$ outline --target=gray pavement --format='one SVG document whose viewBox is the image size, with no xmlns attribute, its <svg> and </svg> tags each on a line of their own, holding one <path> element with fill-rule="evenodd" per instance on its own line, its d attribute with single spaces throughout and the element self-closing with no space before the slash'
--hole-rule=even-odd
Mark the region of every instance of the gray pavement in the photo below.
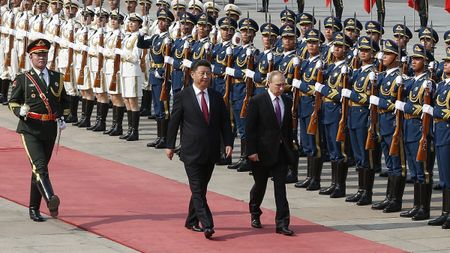
<svg viewBox="0 0 450 253">
<path fill-rule="evenodd" d="M 289 184 L 288 195 L 292 215 L 302 218 L 364 238 L 413 252 L 450 252 L 449 232 L 436 227 L 427 226 L 425 221 L 413 222 L 409 219 L 399 218 L 398 213 L 390 214 L 370 210 L 370 207 L 360 207 L 347 203 L 342 199 L 331 199 L 314 192 L 297 189 Z M 58 220 L 51 219 L 44 223 L 37 224 L 28 220 L 27 208 L 0 198 L 0 252 L 28 252 L 32 251 L 43 252 L 129 252 L 133 250 L 94 234 L 84 231 Z M 127 142 L 111 137 L 70 126 L 64 131 L 61 141 L 61 145 L 136 167 L 184 183 L 188 183 L 181 161 L 169 161 L 165 156 L 163 151 L 146 148 L 145 144 L 156 137 L 156 126 L 154 121 L 142 118 L 141 123 L 141 140 L 136 142 Z M 227 169 L 223 166 L 217 166 L 210 184 L 210 190 L 244 201 L 248 201 L 252 178 L 245 173 L 239 173 Z M 389 1 L 387 5 L 386 30 L 386 37 L 391 37 L 391 26 L 403 20 L 403 16 L 407 16 L 407 22 L 410 27 L 413 20 L 412 10 L 404 3 L 394 3 Z M 430 11 L 435 29 L 442 35 L 445 30 L 449 29 L 448 14 L 440 7 L 430 6 Z M 355 10 L 362 21 L 370 20 L 370 16 L 363 12 L 361 0 L 345 0 L 344 17 L 352 16 Z M 0 127 L 15 129 L 18 120 L 4 106 L 0 106 Z M 261 24 L 264 20 L 264 14 L 255 12 L 256 6 L 254 1 L 237 1 L 239 5 Z M 321 20 L 330 13 L 325 7 L 324 1 L 307 1 L 305 11 L 312 10 L 312 4 L 316 4 L 315 13 Z M 374 200 L 382 200 L 384 196 L 386 179 L 377 177 L 374 188 Z M 439 216 L 441 206 L 440 193 L 433 191 L 432 216 Z M 357 187 L 357 176 L 354 169 L 350 169 L 348 180 L 348 193 L 354 192 Z M 269 185 L 263 206 L 274 210 L 273 185 Z M 278 17 L 279 11 L 285 8 L 281 1 L 271 2 L 270 7 L 273 20 Z M 412 207 L 412 185 L 406 185 L 404 208 Z M 324 166 L 322 186 L 327 186 L 330 181 L 330 166 L 327 162 Z M 303 157 L 300 162 L 300 179 L 305 177 L 304 169 L 306 162 Z M 237 144 L 234 153 L 234 159 L 238 158 L 239 148 Z M 437 54 L 442 55 L 444 51 L 438 47 Z M 261 41 L 257 39 L 255 44 L 260 45 Z M 411 44 L 417 41 L 416 36 Z M 110 124 L 110 112 L 108 124 Z"/>
</svg>

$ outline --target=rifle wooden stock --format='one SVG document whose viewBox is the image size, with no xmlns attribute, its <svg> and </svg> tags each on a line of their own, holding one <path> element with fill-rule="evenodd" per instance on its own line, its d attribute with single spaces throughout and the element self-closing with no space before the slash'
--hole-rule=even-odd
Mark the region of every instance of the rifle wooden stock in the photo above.
<svg viewBox="0 0 450 253">
<path fill-rule="evenodd" d="M 160 101 L 168 101 L 168 91 L 170 86 L 169 82 L 171 78 L 170 79 L 171 70 L 171 66 L 169 63 L 165 63 L 164 66 L 164 72 L 165 70 L 164 76 L 164 80 L 162 85 L 160 97 Z M 170 56 L 170 53 L 171 49 L 170 44 L 165 44 L 165 56 Z"/>
<path fill-rule="evenodd" d="M 244 118 L 246 117 L 248 104 L 250 99 L 253 95 L 254 87 L 254 83 L 252 78 L 247 77 L 246 80 L 246 94 L 244 98 L 243 105 L 240 114 L 240 118 Z M 249 55 L 247 61 L 247 69 L 253 70 L 254 68 L 254 59 L 253 55 Z"/>
<path fill-rule="evenodd" d="M 83 51 L 82 54 L 81 67 L 77 80 L 77 84 L 79 85 L 83 85 L 84 81 L 85 71 L 85 67 L 87 64 L 87 57 L 88 53 L 85 51 Z M 87 46 L 88 38 L 88 29 L 86 29 L 83 40 L 83 44 Z"/>
<path fill-rule="evenodd" d="M 115 54 L 114 63 L 114 68 L 112 78 L 109 86 L 109 90 L 112 91 L 116 91 L 117 87 L 117 77 L 118 73 L 120 70 L 121 57 L 119 54 Z M 120 33 L 119 33 L 116 40 L 116 44 L 115 48 L 120 49 L 121 49 L 122 45 L 122 41 L 121 38 Z"/>
<path fill-rule="evenodd" d="M 20 57 L 19 62 L 19 69 L 25 69 L 27 47 L 28 45 L 28 38 L 26 35 L 23 39 L 23 51 Z M 29 32 L 29 24 L 28 19 L 26 19 L 25 24 L 24 30 L 27 32 Z"/>
<path fill-rule="evenodd" d="M 298 108 L 298 105 L 300 101 L 300 93 L 299 89 L 295 88 L 294 87 L 293 96 L 293 102 L 291 110 L 292 118 L 292 125 L 294 148 L 295 146 L 298 150 L 299 145 L 298 136 L 297 138 L 298 118 L 297 112 Z M 301 63 L 300 63 L 294 67 L 294 79 L 300 79 L 300 71 Z"/>
<path fill-rule="evenodd" d="M 56 67 L 56 59 L 59 52 L 60 47 L 59 43 L 54 42 L 54 52 L 51 63 L 50 64 L 50 69 L 54 71 L 55 71 Z M 59 37 L 60 35 L 60 25 L 59 23 L 56 27 L 56 36 Z"/>
<path fill-rule="evenodd" d="M 101 72 L 103 68 L 104 60 L 104 55 L 101 53 L 99 53 L 98 56 L 98 67 L 95 78 L 94 85 L 95 88 L 99 88 L 101 85 Z M 103 30 L 101 30 L 101 33 L 99 39 L 99 46 L 103 48 L 104 48 L 104 37 Z"/>
<path fill-rule="evenodd" d="M 336 141 L 345 143 L 346 138 L 345 133 L 345 132 L 347 125 L 348 109 L 349 107 L 348 102 L 348 98 L 344 97 L 342 97 L 341 108 L 342 108 L 341 119 L 340 118 L 336 139 Z M 347 88 L 348 90 L 348 74 L 343 74 L 343 82 L 342 84 L 343 88 Z"/>
<path fill-rule="evenodd" d="M 370 122 L 368 131 L 368 135 L 366 140 L 365 147 L 366 150 L 372 150 L 376 148 L 376 144 L 378 140 L 377 126 L 378 120 L 378 110 L 377 106 L 373 105 L 370 105 L 370 114 L 369 118 Z M 378 88 L 374 81 L 372 81 L 371 90 L 370 94 L 376 96 L 378 95 Z"/>
<path fill-rule="evenodd" d="M 390 145 L 389 154 L 391 156 L 399 156 L 400 145 L 400 141 L 402 141 L 403 121 L 403 113 L 401 110 L 397 110 L 396 113 L 396 124 L 394 132 L 392 138 L 391 147 Z M 400 84 L 398 90 L 397 95 L 397 99 L 398 101 L 402 101 L 403 95 L 403 88 L 404 88 L 403 84 Z"/>
<path fill-rule="evenodd" d="M 228 108 L 229 105 L 229 101 L 230 91 L 233 79 L 233 77 L 228 75 L 226 76 L 225 87 L 225 93 L 223 97 L 225 103 Z M 233 63 L 233 61 L 232 54 L 226 56 L 227 58 L 227 67 L 231 67 Z"/>
<path fill-rule="evenodd" d="M 416 158 L 417 161 L 426 162 L 427 160 L 427 154 L 428 144 L 427 137 L 429 132 L 431 116 L 429 114 L 423 113 L 422 118 L 422 135 L 420 140 Z M 428 88 L 426 88 L 424 94 L 424 104 L 430 104 L 431 100 L 431 96 L 430 92 Z"/>
<path fill-rule="evenodd" d="M 11 62 L 12 52 L 14 44 L 15 36 L 11 34 L 9 36 L 9 49 L 6 55 L 4 64 L 5 64 L 6 67 L 10 67 L 11 66 Z M 13 30 L 15 29 L 15 16 L 13 12 L 12 11 L 12 16 L 10 25 L 10 29 Z"/>
<path fill-rule="evenodd" d="M 64 75 L 64 82 L 71 82 L 72 69 L 73 61 L 73 48 L 68 47 L 68 62 Z M 72 44 L 74 41 L 74 27 L 72 27 L 72 31 L 71 31 L 69 36 L 69 40 Z"/>
<path fill-rule="evenodd" d="M 352 60 L 351 65 L 352 65 L 352 69 L 355 70 L 360 68 L 360 60 L 358 55 L 355 55 Z"/>
<path fill-rule="evenodd" d="M 271 73 L 274 69 L 274 63 L 273 59 L 269 61 L 268 64 L 268 72 L 266 73 Z"/>
<path fill-rule="evenodd" d="M 307 133 L 311 135 L 315 135 L 317 131 L 318 127 L 319 115 L 320 107 L 321 109 L 322 96 L 320 92 L 315 91 L 315 101 L 313 113 L 311 115 L 307 130 Z M 319 83 L 323 83 L 323 73 L 322 69 L 319 69 L 317 73 L 316 80 Z"/>
<path fill-rule="evenodd" d="M 190 82 L 190 77 L 191 79 L 190 72 L 190 68 L 185 67 L 183 73 L 184 71 L 183 80 L 184 80 L 183 84 L 185 88 L 189 86 Z M 183 59 L 187 59 L 187 61 L 190 57 L 190 47 L 186 47 L 188 48 L 184 48 L 183 57 Z"/>
<path fill-rule="evenodd" d="M 147 82 L 148 76 L 147 69 L 146 60 L 148 53 L 148 49 L 143 49 L 143 51 L 140 61 L 140 66 L 141 70 L 144 74 L 145 79 Z"/>
</svg>

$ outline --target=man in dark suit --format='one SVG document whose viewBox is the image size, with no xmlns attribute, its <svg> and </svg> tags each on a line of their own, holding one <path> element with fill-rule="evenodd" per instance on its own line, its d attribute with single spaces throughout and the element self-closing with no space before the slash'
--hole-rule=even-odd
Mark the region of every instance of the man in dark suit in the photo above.
<svg viewBox="0 0 450 253">
<path fill-rule="evenodd" d="M 186 228 L 190 229 L 197 232 L 204 232 L 205 237 L 209 239 L 214 232 L 214 225 L 212 215 L 206 200 L 207 187 L 213 171 L 215 163 L 220 159 L 220 143 L 222 137 L 226 148 L 226 154 L 229 158 L 232 153 L 232 141 L 233 139 L 230 120 L 222 96 L 210 87 L 212 74 L 211 69 L 211 65 L 208 61 L 200 60 L 192 64 L 191 75 L 194 84 L 175 95 L 174 99 L 172 115 L 168 126 L 167 145 L 166 153 L 169 159 L 173 157 L 178 128 L 182 127 L 180 158 L 184 163 L 192 195 L 189 204 L 189 212 L 185 224 Z M 200 221 L 202 228 L 197 225 Z"/>
<path fill-rule="evenodd" d="M 262 228 L 260 217 L 262 213 L 260 206 L 263 200 L 269 176 L 273 175 L 276 207 L 276 232 L 285 235 L 292 235 L 293 231 L 288 228 L 290 219 L 289 207 L 286 196 L 286 176 L 288 164 L 292 163 L 294 159 L 292 125 L 292 116 L 291 112 L 292 102 L 290 98 L 282 95 L 285 87 L 285 78 L 282 72 L 274 71 L 269 74 L 268 81 L 269 89 L 265 92 L 254 96 L 249 102 L 246 128 L 248 144 L 247 148 L 255 182 L 250 192 L 250 200 L 249 207 L 251 215 L 251 226 L 255 228 Z"/>
</svg>

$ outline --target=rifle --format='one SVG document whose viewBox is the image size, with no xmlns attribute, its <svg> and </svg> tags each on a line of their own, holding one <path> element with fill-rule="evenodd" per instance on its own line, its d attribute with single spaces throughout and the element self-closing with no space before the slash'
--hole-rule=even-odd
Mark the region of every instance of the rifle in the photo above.
<svg viewBox="0 0 450 253">
<path fill-rule="evenodd" d="M 12 34 L 10 34 L 9 37 L 9 47 L 8 51 L 6 55 L 5 64 L 6 67 L 10 67 L 11 66 L 11 62 L 12 52 L 14 44 L 15 36 Z M 13 10 L 11 7 L 11 0 L 9 4 L 10 5 L 11 13 L 11 17 L 10 30 L 15 30 L 15 15 Z"/>
<path fill-rule="evenodd" d="M 233 77 L 228 75 L 226 76 L 225 85 L 225 93 L 223 97 L 225 103 L 228 108 L 229 106 L 229 101 L 230 91 L 233 79 Z M 230 45 L 226 50 L 226 67 L 227 67 L 231 68 L 233 64 L 233 60 L 232 49 Z"/>
<path fill-rule="evenodd" d="M 429 79 L 434 81 L 435 83 L 437 80 L 436 72 L 435 70 L 435 66 L 432 66 L 434 67 L 429 70 L 430 74 L 430 78 Z M 431 27 L 430 25 L 431 31 L 432 37 L 434 32 L 433 27 L 433 21 L 431 21 Z M 431 50 L 433 55 L 436 55 L 434 54 L 434 50 L 435 46 L 433 44 L 432 50 Z M 433 62 L 434 64 L 437 62 Z"/>
<path fill-rule="evenodd" d="M 212 41 L 213 45 L 216 45 L 217 43 L 217 29 L 215 29 L 213 34 Z M 215 12 L 215 0 L 213 0 L 213 12 Z"/>
<path fill-rule="evenodd" d="M 244 118 L 246 117 L 248 104 L 250 99 L 253 95 L 254 85 L 253 81 L 250 77 L 246 77 L 246 94 L 244 99 L 242 108 L 240 114 L 240 118 Z M 254 68 L 254 57 L 250 48 L 247 48 L 246 52 L 247 58 L 247 69 L 253 70 Z"/>
<path fill-rule="evenodd" d="M 360 60 L 358 54 L 357 54 L 355 55 L 354 55 L 351 63 L 353 71 L 354 70 L 359 69 L 360 65 Z M 356 33 L 357 28 L 356 27 L 356 12 L 354 12 L 354 32 Z M 353 42 L 356 43 L 357 43 L 357 41 Z"/>
<path fill-rule="evenodd" d="M 60 46 L 60 44 L 55 42 L 54 43 L 54 52 L 51 63 L 50 64 L 50 69 L 54 71 L 56 67 L 56 59 L 59 52 Z M 60 18 L 58 13 L 58 25 L 56 27 L 56 36 L 59 37 L 60 37 L 61 30 L 60 27 Z"/>
<path fill-rule="evenodd" d="M 311 135 L 315 135 L 317 133 L 319 117 L 319 113 L 321 106 L 322 98 L 322 94 L 319 92 L 315 91 L 315 98 L 314 109 L 309 122 L 307 130 L 307 133 Z M 321 55 L 320 50 L 319 52 L 320 58 L 316 65 L 317 72 L 316 77 L 316 82 L 321 83 L 323 83 L 323 69 Z M 319 20 L 319 34 L 320 32 L 321 24 Z M 319 39 L 319 43 L 320 45 L 320 41 Z"/>
<path fill-rule="evenodd" d="M 97 88 L 101 87 L 101 80 L 102 76 L 101 73 L 103 69 L 104 61 L 104 57 L 103 53 L 99 52 L 98 55 L 98 66 L 96 74 L 94 83 L 94 87 Z M 99 44 L 98 46 L 102 48 L 104 48 L 104 38 L 103 27 L 100 27 Z M 99 18 L 101 19 L 102 15 L 102 9 L 103 1 L 101 1 L 100 8 L 100 14 Z"/>
<path fill-rule="evenodd" d="M 71 77 L 72 73 L 73 55 L 73 48 L 69 47 L 68 50 L 68 63 L 65 71 L 64 78 L 64 82 L 71 82 L 72 78 Z M 69 40 L 70 43 L 74 43 L 74 34 L 75 26 L 74 28 L 73 18 L 71 19 L 72 25 L 72 30 L 70 31 Z M 72 11 L 72 5 L 71 3 L 69 4 L 70 12 Z"/>
<path fill-rule="evenodd" d="M 183 55 L 183 59 L 187 59 L 187 60 L 191 57 L 190 44 L 188 40 L 186 39 L 185 43 L 184 41 Z M 190 82 L 190 68 L 185 67 L 183 73 L 184 71 L 184 77 L 183 75 L 184 82 L 184 86 L 185 88 L 189 86 Z"/>
<path fill-rule="evenodd" d="M 114 63 L 114 68 L 112 78 L 110 82 L 109 89 L 111 91 L 116 91 L 117 87 L 117 76 L 120 70 L 121 58 L 120 54 L 115 54 Z M 118 29 L 118 34 L 116 40 L 116 44 L 115 48 L 117 49 L 121 49 L 122 47 L 122 40 L 120 32 L 120 26 Z M 120 15 L 120 6 L 119 4 L 118 11 L 118 15 Z"/>
<path fill-rule="evenodd" d="M 370 116 L 369 114 L 370 123 L 366 140 L 365 147 L 366 150 L 374 150 L 378 141 L 377 125 L 378 123 L 378 110 L 377 106 L 371 104 L 369 107 L 370 109 Z M 378 96 L 378 88 L 377 84 L 375 80 L 374 80 L 372 81 L 371 82 L 371 86 L 370 95 L 377 96 Z M 373 41 L 371 38 L 371 48 L 373 48 Z M 372 68 L 374 68 L 373 66 L 372 64 Z"/>
<path fill-rule="evenodd" d="M 271 32 L 272 28 L 271 23 L 271 15 L 269 15 L 269 35 L 270 49 L 269 53 L 273 54 L 272 53 L 272 46 L 273 48 L 272 42 L 271 35 L 272 37 Z M 270 59 L 268 62 L 268 72 L 266 73 L 271 73 L 273 71 L 274 67 L 274 63 L 273 59 Z M 267 16 L 267 11 L 266 14 Z"/>
<path fill-rule="evenodd" d="M 298 117 L 297 113 L 298 109 L 298 105 L 300 101 L 300 92 L 298 88 L 293 87 L 293 103 L 291 108 L 292 120 L 293 141 L 294 147 L 299 148 L 299 142 L 297 138 L 298 134 L 297 132 L 298 126 Z M 297 65 L 294 57 L 294 72 L 293 79 L 295 79 L 300 80 L 301 76 L 300 72 L 301 68 L 301 59 L 298 57 L 295 58 L 298 60 Z"/>
<path fill-rule="evenodd" d="M 19 69 L 25 69 L 27 47 L 28 45 L 28 36 L 25 36 L 23 39 L 23 52 L 20 57 L 19 64 Z M 29 32 L 29 27 L 28 14 L 28 10 L 25 10 L 26 19 L 25 20 L 25 26 L 24 28 L 25 32 Z"/>
<path fill-rule="evenodd" d="M 78 76 L 77 83 L 79 85 L 83 85 L 84 81 L 85 71 L 85 67 L 87 64 L 87 51 L 83 51 L 82 54 L 81 64 L 81 68 Z M 88 34 L 89 30 L 86 24 L 86 30 L 83 36 L 83 43 L 86 47 L 87 46 L 88 40 Z M 86 12 L 86 6 L 84 3 L 84 12 Z M 86 17 L 85 20 L 86 22 Z"/>
<path fill-rule="evenodd" d="M 345 143 L 346 139 L 345 132 L 347 126 L 348 110 L 349 106 L 348 103 L 349 99 L 345 97 L 341 96 L 341 103 L 342 111 L 341 118 L 339 122 L 339 125 L 336 137 L 336 141 L 340 142 Z M 348 74 L 346 73 L 342 75 L 342 88 L 346 88 L 347 89 L 349 88 L 348 81 Z M 347 66 L 342 66 L 345 67 Z"/>
<path fill-rule="evenodd" d="M 146 82 L 148 82 L 148 76 L 146 60 L 148 53 L 148 49 L 144 49 L 143 48 L 142 53 L 140 60 L 140 66 L 141 70 L 144 74 L 145 83 Z M 147 25 L 148 29 L 149 31 L 148 23 L 148 14 L 147 12 L 147 17 L 145 21 L 147 22 L 146 27 Z M 144 1 L 144 9 L 147 10 L 146 7 L 147 3 L 148 2 Z M 151 32 L 147 32 L 149 33 Z"/>
<path fill-rule="evenodd" d="M 419 142 L 419 147 L 417 153 L 416 159 L 417 161 L 427 163 L 428 159 L 427 155 L 428 149 L 428 139 L 427 141 L 428 134 L 430 130 L 431 117 L 428 113 L 423 113 L 422 118 L 422 134 L 421 138 Z M 429 88 L 425 88 L 424 93 L 423 104 L 431 104 L 431 93 Z M 425 179 L 426 183 L 428 183 L 430 179 L 429 171 L 428 170 L 426 165 L 425 167 L 424 173 L 425 175 Z"/>
<path fill-rule="evenodd" d="M 165 102 L 169 101 L 168 100 L 168 90 L 170 86 L 169 81 L 170 83 L 171 66 L 169 63 L 165 63 L 164 66 L 164 71 L 165 69 L 164 76 L 164 80 L 162 85 L 160 97 L 160 101 Z M 171 48 L 170 39 L 166 37 L 165 40 L 164 44 L 165 48 L 165 57 L 170 56 Z"/>
</svg>

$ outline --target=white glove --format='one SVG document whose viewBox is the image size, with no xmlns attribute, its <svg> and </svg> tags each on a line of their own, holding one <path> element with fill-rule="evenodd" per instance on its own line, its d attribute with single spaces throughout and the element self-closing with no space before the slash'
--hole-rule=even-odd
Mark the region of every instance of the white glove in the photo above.
<svg viewBox="0 0 450 253">
<path fill-rule="evenodd" d="M 159 79 L 163 79 L 163 78 L 159 73 L 158 71 L 155 71 L 155 77 Z"/>
<path fill-rule="evenodd" d="M 252 55 L 252 50 L 249 46 L 246 50 L 246 56 L 248 56 Z"/>
<path fill-rule="evenodd" d="M 403 56 L 401 59 L 402 64 L 403 63 L 406 63 L 407 61 L 407 56 Z"/>
<path fill-rule="evenodd" d="M 30 109 L 30 108 L 27 104 L 23 104 L 20 108 L 20 110 L 19 115 L 23 117 L 25 117 L 29 111 Z"/>
<path fill-rule="evenodd" d="M 121 55 L 120 55 L 123 60 L 125 60 L 129 59 L 130 56 L 126 51 L 122 51 Z"/>
<path fill-rule="evenodd" d="M 173 65 L 174 59 L 173 58 L 169 56 L 165 56 L 164 59 L 164 63 L 166 63 L 172 65 Z"/>
<path fill-rule="evenodd" d="M 11 35 L 16 36 L 16 30 L 8 28 L 8 33 Z"/>
<path fill-rule="evenodd" d="M 169 37 L 166 37 L 163 42 L 165 43 L 163 44 L 167 44 L 165 45 L 170 44 L 170 42 L 171 42 Z"/>
<path fill-rule="evenodd" d="M 210 43 L 208 42 L 207 41 L 204 45 L 204 48 L 207 52 L 210 48 Z"/>
<path fill-rule="evenodd" d="M 267 55 L 267 60 L 270 61 L 273 59 L 273 53 L 271 52 L 270 51 Z"/>
<path fill-rule="evenodd" d="M 368 76 L 370 81 L 373 81 L 377 79 L 376 73 L 374 72 L 370 72 Z"/>
<path fill-rule="evenodd" d="M 346 88 L 343 88 L 341 91 L 341 96 L 343 97 L 350 98 L 352 91 Z"/>
<path fill-rule="evenodd" d="M 252 79 L 254 79 L 255 72 L 249 69 L 245 69 L 245 71 L 244 71 L 246 76 Z"/>
<path fill-rule="evenodd" d="M 189 48 L 190 44 L 187 40 L 184 42 L 183 49 Z"/>
<path fill-rule="evenodd" d="M 293 79 L 292 84 L 292 86 L 298 89 L 299 89 L 302 82 L 300 81 L 302 80 L 297 79 Z"/>
<path fill-rule="evenodd" d="M 122 55 L 123 51 L 122 49 L 116 48 L 114 49 L 114 53 L 118 55 Z"/>
<path fill-rule="evenodd" d="M 384 53 L 383 52 L 379 52 L 377 55 L 377 58 L 380 62 L 383 58 Z"/>
<path fill-rule="evenodd" d="M 395 80 L 397 84 L 397 85 L 401 85 L 403 83 L 403 79 L 402 76 L 397 76 Z"/>
<path fill-rule="evenodd" d="M 81 51 L 89 52 L 87 51 L 89 51 L 89 47 L 85 45 L 81 45 L 80 47 Z"/>
<path fill-rule="evenodd" d="M 192 61 L 191 61 L 187 59 L 183 59 L 182 65 L 187 68 L 191 68 L 192 65 Z"/>
<path fill-rule="evenodd" d="M 431 81 L 427 80 L 425 80 L 422 84 L 422 88 L 424 89 L 428 88 L 431 93 L 432 90 L 432 85 Z"/>
<path fill-rule="evenodd" d="M 356 47 L 353 51 L 353 56 L 355 56 L 355 58 L 358 54 L 358 50 Z"/>
<path fill-rule="evenodd" d="M 19 39 L 23 39 L 23 38 L 28 36 L 28 33 L 26 31 L 20 30 L 16 32 L 16 37 Z"/>
<path fill-rule="evenodd" d="M 235 73 L 235 69 L 228 67 L 227 66 L 225 71 L 226 75 L 228 75 L 234 77 Z"/>
<path fill-rule="evenodd" d="M 333 44 L 330 48 L 331 53 L 334 53 L 335 49 L 335 47 Z"/>
<path fill-rule="evenodd" d="M 104 47 L 98 47 L 98 50 L 99 54 L 104 54 L 104 50 L 105 51 Z"/>
<path fill-rule="evenodd" d="M 318 60 L 316 63 L 315 68 L 317 69 L 321 69 L 323 65 L 321 60 Z"/>
<path fill-rule="evenodd" d="M 318 82 L 316 82 L 315 85 L 315 91 L 319 92 L 320 94 L 322 90 L 324 86 L 324 85 Z"/>
<path fill-rule="evenodd" d="M 211 71 L 214 72 L 215 66 L 215 64 L 211 64 Z"/>
<path fill-rule="evenodd" d="M 61 38 L 58 36 L 54 36 L 54 42 L 55 42 L 59 44 L 61 44 Z"/>
<path fill-rule="evenodd" d="M 426 113 L 432 116 L 433 116 L 433 114 L 434 108 L 431 106 L 427 104 L 424 104 L 422 108 L 423 113 Z"/>
<path fill-rule="evenodd" d="M 298 57 L 294 57 L 293 60 L 293 65 L 296 66 L 301 63 L 300 62 L 300 61 Z"/>
<path fill-rule="evenodd" d="M 342 66 L 341 70 L 341 74 L 347 74 L 348 72 L 348 68 L 345 64 L 344 66 Z"/>
<path fill-rule="evenodd" d="M 379 104 L 379 99 L 380 101 L 379 97 L 372 95 L 371 95 L 369 99 L 369 103 L 372 105 L 378 106 Z"/>
<path fill-rule="evenodd" d="M 428 64 L 428 69 L 430 70 L 434 70 L 435 68 L 435 63 L 436 62 L 432 61 Z"/>
<path fill-rule="evenodd" d="M 66 122 L 65 122 L 63 117 L 58 119 L 57 120 L 57 124 L 59 129 L 62 130 L 66 129 L 67 125 Z"/>
<path fill-rule="evenodd" d="M 395 109 L 397 110 L 404 111 L 404 108 L 406 103 L 398 100 L 395 102 Z"/>
<path fill-rule="evenodd" d="M 233 51 L 231 47 L 227 47 L 226 51 L 226 55 L 230 55 L 234 52 Z"/>
</svg>

